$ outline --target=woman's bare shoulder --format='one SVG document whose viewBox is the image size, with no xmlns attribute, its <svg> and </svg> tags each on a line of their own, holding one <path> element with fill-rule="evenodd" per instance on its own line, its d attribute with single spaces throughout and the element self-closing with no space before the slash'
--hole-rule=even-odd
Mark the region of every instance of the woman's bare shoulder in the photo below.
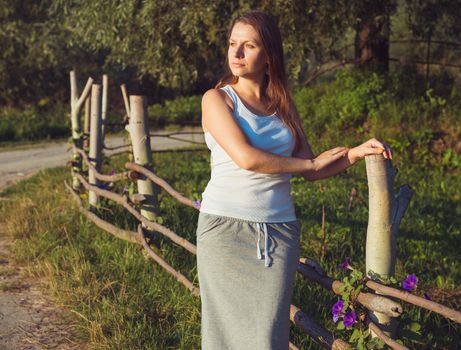
<svg viewBox="0 0 461 350">
<path fill-rule="evenodd" d="M 221 89 L 212 88 L 212 89 L 207 90 L 202 97 L 202 107 L 205 107 L 211 104 L 222 103 L 224 102 L 230 109 L 232 112 L 234 108 L 233 103 L 233 102 L 225 91 Z"/>
</svg>

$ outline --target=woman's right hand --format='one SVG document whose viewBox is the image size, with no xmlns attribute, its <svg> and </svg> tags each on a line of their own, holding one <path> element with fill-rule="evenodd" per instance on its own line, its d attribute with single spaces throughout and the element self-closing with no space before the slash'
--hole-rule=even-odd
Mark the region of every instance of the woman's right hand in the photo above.
<svg viewBox="0 0 461 350">
<path fill-rule="evenodd" d="M 312 170 L 318 171 L 337 161 L 338 160 L 347 155 L 349 148 L 343 147 L 337 147 L 330 150 L 323 152 L 313 159 L 312 162 L 314 169 Z"/>
<path fill-rule="evenodd" d="M 369 155 L 375 155 L 382 154 L 385 159 L 392 159 L 392 151 L 390 147 L 386 144 L 374 138 L 373 138 L 360 145 L 350 149 L 349 155 L 348 155 L 352 163 L 354 163 L 359 160 L 364 158 Z"/>
</svg>

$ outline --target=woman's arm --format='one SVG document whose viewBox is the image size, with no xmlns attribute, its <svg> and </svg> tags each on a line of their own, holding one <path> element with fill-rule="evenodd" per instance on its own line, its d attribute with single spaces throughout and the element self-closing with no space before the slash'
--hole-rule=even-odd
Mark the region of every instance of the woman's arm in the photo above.
<svg viewBox="0 0 461 350">
<path fill-rule="evenodd" d="M 204 129 L 210 132 L 216 141 L 239 167 L 256 172 L 273 174 L 278 173 L 303 173 L 312 175 L 320 171 L 330 164 L 346 156 L 348 150 L 345 148 L 338 148 L 318 159 L 294 157 L 285 157 L 266 152 L 254 147 L 249 143 L 244 134 L 236 122 L 229 107 L 225 101 L 225 92 L 215 89 L 211 89 L 206 92 L 202 99 L 202 124 Z"/>
<path fill-rule="evenodd" d="M 386 158 L 392 159 L 392 153 L 389 147 L 373 138 L 362 144 L 356 147 L 349 149 L 346 157 L 342 157 L 339 159 L 316 172 L 302 172 L 301 174 L 306 180 L 313 181 L 327 178 L 335 175 L 343 171 L 361 159 L 368 155 L 377 154 L 382 154 Z M 312 159 L 314 155 L 304 135 L 302 146 L 295 156 L 306 159 Z M 335 152 L 336 148 L 326 151 L 317 156 L 315 159 L 320 159 L 326 155 L 328 158 L 330 152 Z"/>
</svg>

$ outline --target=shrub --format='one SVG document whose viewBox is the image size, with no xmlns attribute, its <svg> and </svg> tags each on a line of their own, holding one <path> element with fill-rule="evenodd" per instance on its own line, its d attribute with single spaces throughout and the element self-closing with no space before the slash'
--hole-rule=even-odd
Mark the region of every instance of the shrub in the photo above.
<svg viewBox="0 0 461 350">
<path fill-rule="evenodd" d="M 162 126 L 168 123 L 172 123 L 182 125 L 194 124 L 199 125 L 201 116 L 201 95 L 193 95 L 195 96 L 179 97 L 173 100 L 168 100 L 163 104 L 154 104 L 148 108 L 148 114 L 151 125 Z"/>
</svg>

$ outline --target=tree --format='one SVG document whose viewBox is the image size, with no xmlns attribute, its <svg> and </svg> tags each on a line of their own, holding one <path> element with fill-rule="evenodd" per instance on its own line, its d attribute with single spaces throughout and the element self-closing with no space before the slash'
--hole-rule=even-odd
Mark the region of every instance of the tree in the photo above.
<svg viewBox="0 0 461 350">
<path fill-rule="evenodd" d="M 359 67 L 368 67 L 373 66 L 382 71 L 388 72 L 389 47 L 390 25 L 390 18 L 396 9 L 396 1 L 390 0 L 368 0 L 366 1 L 355 1 L 351 7 L 355 14 L 356 19 L 355 28 L 356 32 L 354 45 L 355 49 L 355 59 Z"/>
</svg>

